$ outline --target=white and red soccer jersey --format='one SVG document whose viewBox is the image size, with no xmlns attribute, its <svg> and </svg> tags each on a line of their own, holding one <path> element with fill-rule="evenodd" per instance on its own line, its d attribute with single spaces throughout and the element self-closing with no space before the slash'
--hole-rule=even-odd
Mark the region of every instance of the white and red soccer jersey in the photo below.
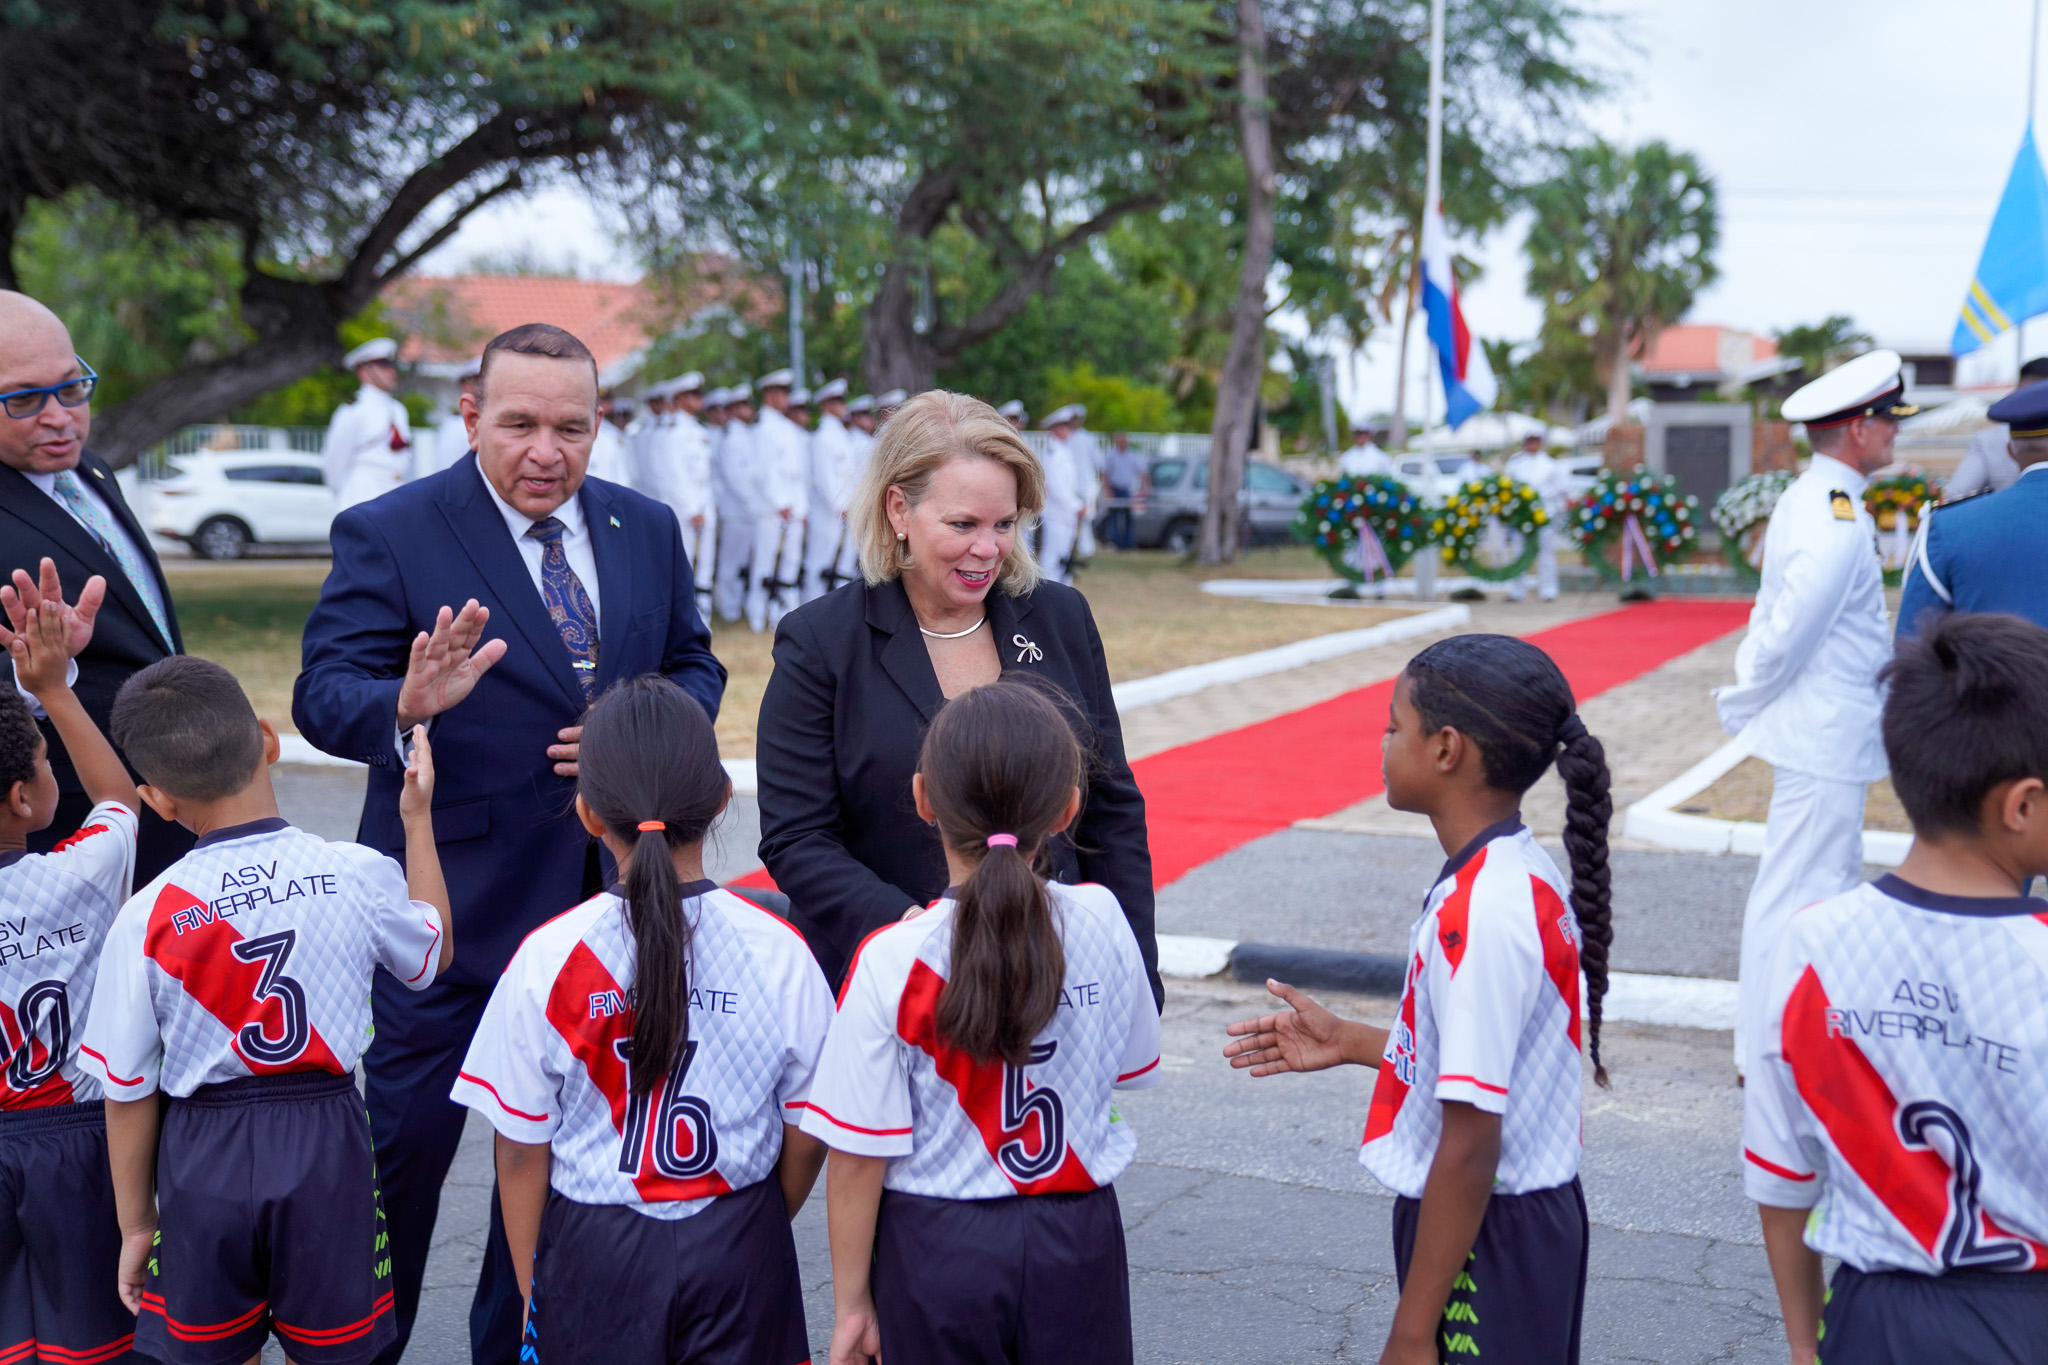
<svg viewBox="0 0 2048 1365">
<path fill-rule="evenodd" d="M 802 935 L 784 921 L 705 880 L 684 887 L 683 913 L 690 919 L 688 1037 L 681 1061 L 638 1098 L 631 1094 L 629 1065 L 637 950 L 625 900 L 603 893 L 544 924 L 524 941 L 494 991 L 450 1097 L 482 1114 L 508 1140 L 552 1146 L 550 1185 L 564 1197 L 586 1204 L 626 1206 L 653 1218 L 681 1219 L 772 1174 L 782 1149 L 784 1124 L 798 1121 L 834 1009 L 829 988 Z"/>
<path fill-rule="evenodd" d="M 77 1040 L 92 1001 L 103 941 L 128 893 L 136 852 L 137 816 L 122 804 L 107 802 L 94 807 L 77 832 L 45 854 L 19 852 L 0 856 L 0 1111 L 97 1101 L 103 1096 L 95 1079 L 78 1065 Z"/>
<path fill-rule="evenodd" d="M 1581 1154 L 1580 966 L 1578 925 L 1557 867 L 1518 819 L 1490 826 L 1447 864 L 1412 932 L 1401 1008 L 1378 1072 L 1359 1160 L 1385 1186 L 1402 1196 L 1420 1198 L 1442 1133 L 1441 1101 L 1459 1101 L 1502 1117 L 1501 1149 L 1494 1189 L 1506 1195 L 1560 1186 L 1577 1176 Z"/>
<path fill-rule="evenodd" d="M 1931 893 L 1890 875 L 1796 913 L 1775 959 L 1766 1032 L 1744 1094 L 1745 1190 L 1760 1205 L 1816 1209 L 1805 1231 L 1808 1246 L 1867 1272 L 1898 1270 L 1935 1274 L 1957 1269 L 2048 1271 L 2048 996 L 2048 905 L 2033 898 L 1963 898 Z"/>
<path fill-rule="evenodd" d="M 413 989 L 425 988 L 435 975 L 442 934 L 435 908 L 409 899 L 403 872 L 392 858 L 358 844 L 330 843 L 273 818 L 214 831 L 123 906 L 107 938 L 91 1012 L 83 1031 L 82 1062 L 114 1100 L 133 1101 L 158 1091 L 185 1097 L 203 1085 L 259 1075 L 314 1071 L 351 1075 L 371 1035 L 370 980 L 379 965 Z"/>
<path fill-rule="evenodd" d="M 1137 1136 L 1113 1104 L 1112 1089 L 1144 1089 L 1159 1081 L 1160 1028 L 1138 944 L 1114 894 L 1099 885 L 1064 886 L 1049 884 L 1066 960 L 1061 1004 L 1033 1043 L 1031 1064 L 1023 1068 L 977 1060 L 948 1046 L 938 1035 L 935 1016 L 950 964 L 954 901 L 946 897 L 915 919 L 883 927 L 862 943 L 847 979 L 802 1123 L 804 1130 L 840 1151 L 889 1158 L 884 1187 L 905 1193 L 960 1200 L 1088 1191 L 1110 1184 L 1133 1159 Z"/>
</svg>

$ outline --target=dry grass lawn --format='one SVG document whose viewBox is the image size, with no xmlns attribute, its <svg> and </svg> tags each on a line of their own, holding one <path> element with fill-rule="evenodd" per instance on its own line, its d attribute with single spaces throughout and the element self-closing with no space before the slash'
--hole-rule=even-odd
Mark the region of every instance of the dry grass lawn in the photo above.
<svg viewBox="0 0 2048 1365">
<path fill-rule="evenodd" d="M 1679 812 L 1732 821 L 1765 822 L 1773 786 L 1772 769 L 1763 760 L 1749 757 L 1708 788 L 1676 808 Z M 1869 787 L 1864 828 L 1885 831 L 1910 832 L 1910 825 L 1888 778 Z"/>
<path fill-rule="evenodd" d="M 1328 578 L 1328 570 L 1305 548 L 1254 549 L 1234 567 L 1204 571 L 1160 551 L 1101 556 L 1078 577 L 1102 633 L 1114 681 L 1122 681 L 1339 631 L 1362 628 L 1404 613 L 1400 608 L 1292 606 L 1217 597 L 1200 592 L 1200 582 L 1211 577 Z M 298 671 L 300 635 L 327 571 L 326 561 L 247 561 L 234 564 L 174 563 L 166 568 L 189 651 L 221 662 L 239 676 L 260 714 L 289 730 L 291 687 Z M 713 649 L 730 673 L 718 727 L 722 753 L 731 758 L 751 757 L 760 702 L 772 666 L 771 637 L 721 622 L 714 631 Z"/>
</svg>

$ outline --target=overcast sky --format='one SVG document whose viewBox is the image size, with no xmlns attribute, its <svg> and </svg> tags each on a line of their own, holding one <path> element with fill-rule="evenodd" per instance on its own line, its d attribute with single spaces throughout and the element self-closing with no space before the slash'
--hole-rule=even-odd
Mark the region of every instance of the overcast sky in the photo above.
<svg viewBox="0 0 2048 1365">
<path fill-rule="evenodd" d="M 2027 55 L 2033 0 L 1968 0 L 1958 5 L 1905 0 L 1618 0 L 1619 41 L 1596 32 L 1585 44 L 1589 60 L 1618 75 L 1615 92 L 1589 113 L 1596 131 L 1627 143 L 1659 138 L 1698 155 L 1719 186 L 1722 212 L 1721 279 L 1696 304 L 1690 319 L 1765 331 L 1844 312 L 1884 343 L 1945 343 L 2018 144 L 2027 113 Z M 429 269 L 449 270 L 480 254 L 527 254 L 538 261 L 616 277 L 637 273 L 599 217 L 572 195 L 553 192 L 488 210 L 430 259 Z M 1481 241 L 1459 243 L 1485 270 L 1463 299 L 1469 324 L 1482 337 L 1530 338 L 1538 312 L 1524 292 L 1519 222 Z M 1357 358 L 1347 396 L 1353 409 L 1385 409 L 1392 400 L 1395 345 L 1385 336 Z M 2013 370 L 2012 341 L 2007 337 L 1964 371 Z M 2048 352 L 2048 323 L 2039 323 L 2035 351 Z"/>
</svg>

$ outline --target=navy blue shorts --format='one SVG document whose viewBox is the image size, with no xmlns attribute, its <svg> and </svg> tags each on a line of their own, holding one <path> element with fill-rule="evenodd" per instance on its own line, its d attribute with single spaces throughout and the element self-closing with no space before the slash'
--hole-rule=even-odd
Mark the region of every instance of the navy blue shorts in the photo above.
<svg viewBox="0 0 2048 1365">
<path fill-rule="evenodd" d="M 892 1365 L 1129 1365 L 1133 1358 L 1128 1271 L 1120 1211 L 1112 1186 L 1085 1193 L 1024 1196 L 983 1200 L 950 1200 L 885 1191 L 880 1205 L 873 1283 L 883 1360 Z"/>
<path fill-rule="evenodd" d="M 1947 1365 L 2048 1365 L 2048 1273 L 1963 1270 L 1935 1276 L 1903 1271 L 1864 1273 L 1845 1263 L 1837 1268 L 1828 1291 L 1818 1353 L 1825 1365 L 1916 1365 L 1939 1361 Z"/>
<path fill-rule="evenodd" d="M 1438 1360 L 1455 1365 L 1576 1365 L 1579 1359 L 1589 1248 L 1589 1224 L 1580 1181 L 1576 1178 L 1565 1185 L 1518 1195 L 1492 1195 L 1466 1267 L 1455 1282 L 1439 1327 Z M 1397 1197 L 1393 1216 L 1397 1278 L 1405 1286 L 1418 1228 L 1420 1201 Z"/>
<path fill-rule="evenodd" d="M 771 1178 L 724 1196 L 690 1218 L 654 1219 L 625 1206 L 583 1204 L 551 1191 L 543 1215 L 535 1259 L 533 1294 L 520 1359 L 530 1365 L 656 1365 L 670 1361 L 702 1365 L 808 1365 L 810 1355 L 797 1257 L 780 1182 Z"/>
<path fill-rule="evenodd" d="M 0 1365 L 19 1365 L 40 1355 L 70 1365 L 96 1365 L 125 1358 L 132 1345 L 137 1321 L 120 1300 L 116 1284 L 121 1241 L 108 1163 L 103 1103 L 99 1101 L 0 1113 Z"/>
<path fill-rule="evenodd" d="M 364 1105 L 351 1077 L 322 1072 L 301 1072 L 208 1085 L 168 1106 L 158 1153 L 159 1230 L 137 1327 L 136 1349 L 171 1365 L 241 1365 L 257 1353 L 273 1329 L 288 1357 L 301 1365 L 357 1365 L 374 1357 L 395 1335 L 385 1232 Z"/>
</svg>

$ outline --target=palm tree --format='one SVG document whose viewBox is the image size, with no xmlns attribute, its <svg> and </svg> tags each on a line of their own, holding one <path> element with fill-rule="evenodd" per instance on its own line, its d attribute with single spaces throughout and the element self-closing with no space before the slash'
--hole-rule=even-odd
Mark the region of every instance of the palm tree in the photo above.
<svg viewBox="0 0 2048 1365">
<path fill-rule="evenodd" d="M 1719 276 L 1712 256 L 1719 240 L 1716 188 L 1695 157 L 1655 140 L 1631 150 L 1598 140 L 1563 152 L 1558 174 L 1526 194 L 1535 216 L 1525 248 L 1529 262 L 1528 290 L 1544 305 L 1546 326 L 1578 332 L 1590 340 L 1595 372 L 1607 390 L 1609 415 L 1623 421 L 1631 392 L 1630 362 L 1646 354 L 1663 328 L 1683 317 L 1700 291 Z"/>
<path fill-rule="evenodd" d="M 1846 315 L 1831 315 L 1818 324 L 1793 326 L 1774 333 L 1780 355 L 1800 360 L 1802 382 L 1815 378 L 1843 360 L 1869 349 L 1875 342 L 1869 334 L 1856 330 L 1853 319 Z"/>
</svg>

